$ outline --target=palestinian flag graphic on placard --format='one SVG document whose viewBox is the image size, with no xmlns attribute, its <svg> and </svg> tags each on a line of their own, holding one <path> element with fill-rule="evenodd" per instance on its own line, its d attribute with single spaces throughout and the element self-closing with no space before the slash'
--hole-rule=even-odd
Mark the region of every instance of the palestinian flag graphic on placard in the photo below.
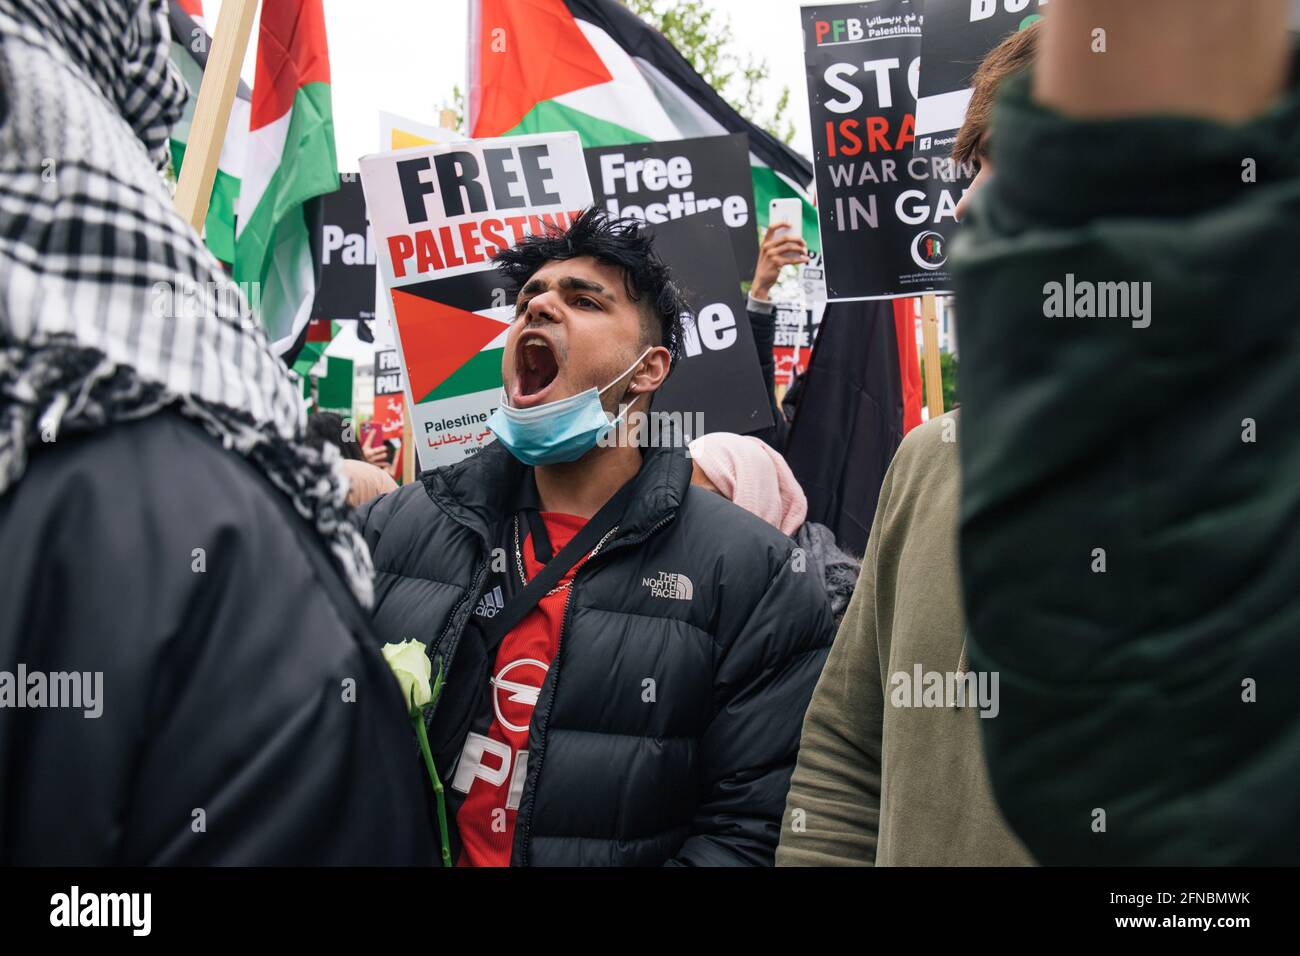
<svg viewBox="0 0 1300 956">
<path fill-rule="evenodd" d="M 490 439 L 483 426 L 467 423 L 481 420 L 496 406 L 501 388 L 501 368 L 508 330 L 514 318 L 513 305 L 485 308 L 481 304 L 493 301 L 493 287 L 500 283 L 492 269 L 447 278 L 420 282 L 393 289 L 391 293 L 413 406 L 413 424 L 421 425 L 433 420 L 435 437 L 423 435 L 431 460 L 458 460 L 464 453 L 445 454 L 438 445 L 475 447 Z"/>
<path fill-rule="evenodd" d="M 766 228 L 770 199 L 795 196 L 804 200 L 804 238 L 814 250 L 819 248 L 817 215 L 807 195 L 814 175 L 810 163 L 770 134 L 745 120 L 705 81 L 661 34 L 615 0 L 471 0 L 469 129 L 473 138 L 567 130 L 577 130 L 585 147 L 689 138 L 744 132 L 749 136 L 756 211 L 760 227 Z"/>
<path fill-rule="evenodd" d="M 252 93 L 246 85 L 240 81 L 236 93 L 213 187 L 204 230 L 205 242 L 214 255 L 224 263 L 233 263 L 235 255 L 235 218 L 246 148 Z M 171 58 L 179 69 L 191 93 L 181 119 L 172 130 L 170 140 L 173 171 L 178 179 L 189 138 L 196 101 L 212 42 L 203 14 L 201 0 L 173 0 L 169 8 L 169 19 L 172 35 Z"/>
</svg>

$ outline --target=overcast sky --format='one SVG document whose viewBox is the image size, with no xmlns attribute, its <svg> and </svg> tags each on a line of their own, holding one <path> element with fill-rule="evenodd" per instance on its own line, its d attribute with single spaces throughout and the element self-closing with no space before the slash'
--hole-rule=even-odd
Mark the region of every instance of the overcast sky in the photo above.
<svg viewBox="0 0 1300 956">
<path fill-rule="evenodd" d="M 383 110 L 436 125 L 439 104 L 450 99 L 453 85 L 465 86 L 468 0 L 324 0 L 330 50 L 333 108 L 340 171 L 357 170 L 357 157 L 378 148 L 378 111 Z M 784 85 L 791 88 L 789 115 L 797 130 L 793 146 L 808 157 L 811 153 L 799 23 L 799 0 L 708 0 L 711 6 L 728 15 L 738 46 L 766 59 L 772 74 L 764 94 L 770 110 Z M 252 85 L 256 25 L 244 66 L 244 80 Z M 202 0 L 210 29 L 214 29 L 221 0 Z"/>
</svg>

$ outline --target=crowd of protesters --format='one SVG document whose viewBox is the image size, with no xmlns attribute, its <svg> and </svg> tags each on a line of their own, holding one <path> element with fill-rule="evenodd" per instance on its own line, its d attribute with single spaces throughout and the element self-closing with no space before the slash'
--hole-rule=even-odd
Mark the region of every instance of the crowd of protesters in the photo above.
<svg viewBox="0 0 1300 956">
<path fill-rule="evenodd" d="M 163 4 L 133 0 L 0 0 L 0 554 L 0 670 L 105 674 L 103 716 L 39 706 L 0 710 L 0 861 L 21 864 L 435 864 L 444 849 L 459 866 L 786 865 L 1296 862 L 1299 712 L 1287 693 L 1300 675 L 1300 428 L 1300 289 L 1286 267 L 1300 194 L 1300 104 L 1283 0 L 1234 5 L 1197 0 L 1063 2 L 994 49 L 979 70 L 955 157 L 980 169 L 959 208 L 957 305 L 963 320 L 963 407 L 909 432 L 886 475 L 865 555 L 851 554 L 818 522 L 782 453 L 791 422 L 774 385 L 772 290 L 781 269 L 809 261 L 803 239 L 772 228 L 764 235 L 747 305 L 774 423 L 754 436 L 717 433 L 651 448 L 600 441 L 629 410 L 647 411 L 682 355 L 684 300 L 646 229 L 595 210 L 499 253 L 495 266 L 516 292 L 491 443 L 465 461 L 396 485 L 391 450 L 326 412 L 304 418 L 299 387 L 254 323 L 214 298 L 199 316 L 156 318 L 149 289 L 180 274 L 210 290 L 227 280 L 194 231 L 179 218 L 157 169 L 181 105 Z M 1041 310 L 1044 284 L 1067 275 L 1153 284 L 1157 312 L 1149 329 L 1050 324 Z M 444 848 L 405 704 L 379 649 L 412 639 L 424 643 L 442 694 L 422 718 L 451 821 Z M 1097 21 L 1108 25 L 1111 53 L 1087 52 Z M 101 45 L 79 41 L 85 22 L 106 23 Z M 938 674 L 938 704 L 914 685 Z"/>
</svg>

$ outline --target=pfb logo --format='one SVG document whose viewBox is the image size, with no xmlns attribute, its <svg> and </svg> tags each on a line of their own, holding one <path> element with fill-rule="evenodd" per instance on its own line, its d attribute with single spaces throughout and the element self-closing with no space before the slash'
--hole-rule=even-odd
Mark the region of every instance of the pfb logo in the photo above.
<svg viewBox="0 0 1300 956">
<path fill-rule="evenodd" d="M 911 254 L 914 261 L 921 268 L 932 271 L 942 268 L 945 264 L 947 259 L 946 240 L 940 233 L 928 231 L 919 234 L 915 237 L 911 245 Z"/>
<path fill-rule="evenodd" d="M 650 592 L 653 597 L 680 600 L 691 600 L 693 596 L 693 585 L 689 578 L 684 574 L 660 571 L 657 577 L 643 578 L 643 584 Z"/>
<path fill-rule="evenodd" d="M 927 136 L 920 138 L 917 149 L 922 151 L 931 149 L 933 141 L 931 137 Z"/>
</svg>

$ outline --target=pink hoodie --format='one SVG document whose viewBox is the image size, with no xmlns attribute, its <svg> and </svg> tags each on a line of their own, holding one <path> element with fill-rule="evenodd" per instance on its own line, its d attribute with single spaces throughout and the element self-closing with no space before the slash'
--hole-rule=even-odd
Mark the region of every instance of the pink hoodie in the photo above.
<svg viewBox="0 0 1300 956">
<path fill-rule="evenodd" d="M 692 457 L 703 472 L 725 497 L 791 536 L 803 525 L 807 512 L 806 497 L 783 457 L 767 444 L 753 437 L 721 432 L 705 435 L 691 442 L 689 448 Z"/>
</svg>

